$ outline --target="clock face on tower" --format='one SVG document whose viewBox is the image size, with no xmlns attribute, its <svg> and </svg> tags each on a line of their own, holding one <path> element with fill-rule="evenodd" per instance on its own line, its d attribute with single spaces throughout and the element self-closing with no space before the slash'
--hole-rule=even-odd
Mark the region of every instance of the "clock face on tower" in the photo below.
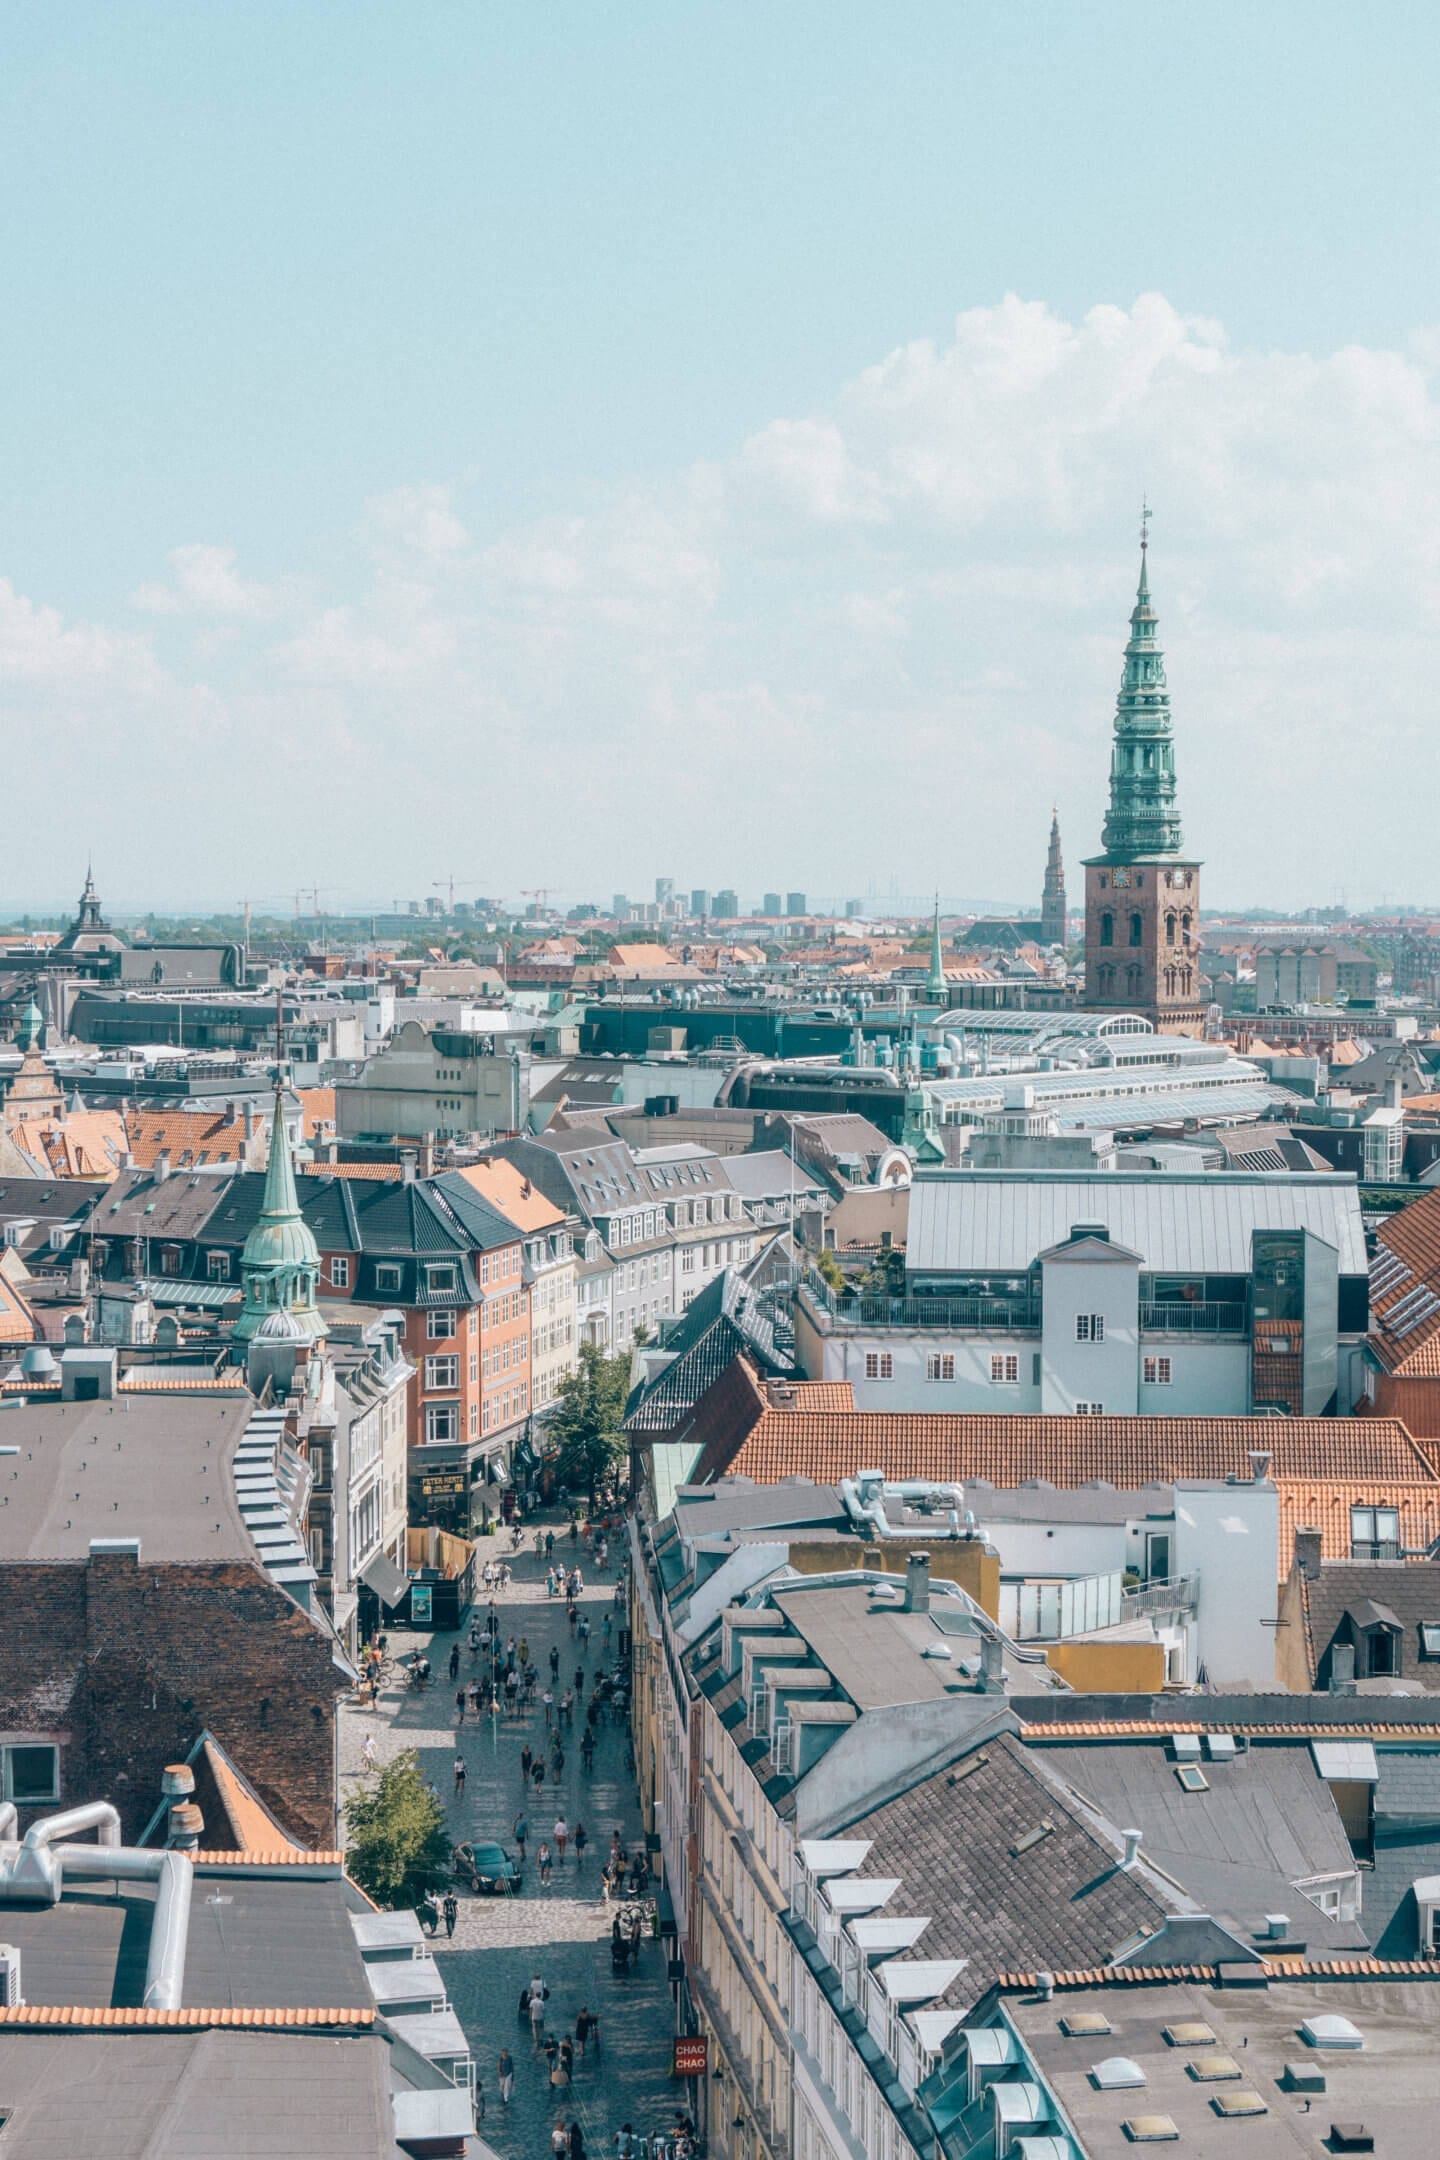
<svg viewBox="0 0 1440 2160">
<path fill-rule="evenodd" d="M 1131 876 L 1128 869 L 1121 868 L 1114 871 L 1112 879 L 1112 884 L 1115 889 L 1123 889 L 1128 888 L 1131 882 Z"/>
</svg>

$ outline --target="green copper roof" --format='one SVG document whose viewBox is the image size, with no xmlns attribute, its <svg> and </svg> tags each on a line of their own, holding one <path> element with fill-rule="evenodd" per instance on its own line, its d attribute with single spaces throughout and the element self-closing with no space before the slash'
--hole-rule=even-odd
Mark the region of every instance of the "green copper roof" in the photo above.
<svg viewBox="0 0 1440 2160">
<path fill-rule="evenodd" d="M 43 1016 L 33 995 L 22 1021 L 20 1033 L 17 1039 L 19 1048 L 26 1052 L 35 1049 L 40 1043 L 43 1026 Z"/>
<path fill-rule="evenodd" d="M 1157 617 L 1151 602 L 1148 578 L 1148 542 L 1142 539 L 1140 576 L 1116 710 L 1109 809 L 1102 832 L 1103 858 L 1118 862 L 1181 855 L 1183 842 L 1177 807 L 1171 717 L 1163 654 L 1157 642 Z"/>
<path fill-rule="evenodd" d="M 316 1338 L 325 1331 L 315 1304 L 320 1262 L 318 1244 L 300 1209 L 289 1140 L 284 1121 L 283 1093 L 277 1086 L 270 1149 L 261 1212 L 245 1240 L 240 1264 L 245 1300 L 234 1333 L 242 1340 L 256 1335 L 270 1316 L 281 1311 L 293 1316 L 307 1337 Z"/>
</svg>

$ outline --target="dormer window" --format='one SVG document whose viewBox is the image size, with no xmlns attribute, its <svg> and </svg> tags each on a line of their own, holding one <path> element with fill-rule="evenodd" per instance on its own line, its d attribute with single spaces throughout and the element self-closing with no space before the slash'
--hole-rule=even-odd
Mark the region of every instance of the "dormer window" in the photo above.
<svg viewBox="0 0 1440 2160">
<path fill-rule="evenodd" d="M 1392 1560 L 1401 1557 L 1399 1510 L 1389 1507 L 1351 1506 L 1351 1557 L 1355 1560 Z"/>
</svg>

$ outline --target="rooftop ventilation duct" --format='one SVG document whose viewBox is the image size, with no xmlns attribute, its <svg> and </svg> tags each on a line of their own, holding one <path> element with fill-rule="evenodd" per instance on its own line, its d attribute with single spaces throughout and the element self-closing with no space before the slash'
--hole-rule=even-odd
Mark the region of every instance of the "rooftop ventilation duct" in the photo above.
<svg viewBox="0 0 1440 2160">
<path fill-rule="evenodd" d="M 1133 1869 L 1138 1861 L 1143 1834 L 1139 1828 L 1128 1828 L 1123 1831 L 1124 1851 L 1122 1866 L 1127 1871 Z"/>
<path fill-rule="evenodd" d="M 143 1996 L 145 2009 L 169 2010 L 181 2008 L 193 1875 L 193 1863 L 178 1851 L 127 1848 L 120 1844 L 119 1815 L 109 1802 L 92 1802 L 33 1823 L 22 1842 L 0 1841 L 0 1900 L 43 1905 L 59 1904 L 67 1875 L 97 1880 L 153 1882 L 156 1887 Z M 99 1845 L 60 1842 L 91 1829 L 98 1831 Z M 0 1816 L 0 1830 L 14 1827 L 14 1809 Z"/>
</svg>

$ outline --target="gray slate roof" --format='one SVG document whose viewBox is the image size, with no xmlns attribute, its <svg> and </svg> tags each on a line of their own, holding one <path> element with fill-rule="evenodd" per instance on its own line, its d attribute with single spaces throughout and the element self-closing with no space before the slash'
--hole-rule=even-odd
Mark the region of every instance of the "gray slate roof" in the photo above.
<svg viewBox="0 0 1440 2160">
<path fill-rule="evenodd" d="M 1440 1695 L 1440 1659 L 1424 1658 L 1419 1630 L 1422 1623 L 1440 1626 L 1440 1561 L 1336 1562 L 1323 1562 L 1318 1577 L 1311 1577 L 1306 1592 L 1312 1677 L 1322 1686 L 1329 1684 L 1329 1651 L 1348 1611 L 1368 1622 L 1378 1616 L 1362 1608 L 1383 1607 L 1401 1625 L 1400 1676 L 1408 1684 Z"/>
</svg>

